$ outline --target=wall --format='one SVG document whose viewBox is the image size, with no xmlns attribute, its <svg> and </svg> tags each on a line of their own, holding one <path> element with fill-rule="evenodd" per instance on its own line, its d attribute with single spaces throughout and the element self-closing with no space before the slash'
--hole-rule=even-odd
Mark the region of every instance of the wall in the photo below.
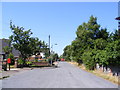
<svg viewBox="0 0 120 90">
<path fill-rule="evenodd" d="M 113 76 L 119 76 L 120 74 L 120 66 L 111 66 L 105 67 L 101 66 L 98 64 L 96 64 L 96 70 L 98 70 L 102 71 L 107 74 L 112 73 Z"/>
</svg>

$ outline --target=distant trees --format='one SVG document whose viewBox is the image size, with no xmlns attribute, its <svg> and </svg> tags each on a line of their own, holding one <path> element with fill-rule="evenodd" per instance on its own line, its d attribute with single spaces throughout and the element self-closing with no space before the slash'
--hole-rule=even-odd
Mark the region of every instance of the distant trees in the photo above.
<svg viewBox="0 0 120 90">
<path fill-rule="evenodd" d="M 66 57 L 66 60 L 72 60 L 70 59 L 71 53 L 71 46 L 69 45 L 64 48 L 64 52 L 63 55 L 65 59 Z"/>
<path fill-rule="evenodd" d="M 88 69 L 92 70 L 96 67 L 95 66 L 97 62 L 100 65 L 104 65 L 102 66 L 107 67 L 109 65 L 120 65 L 120 39 L 118 35 L 118 30 L 114 31 L 116 32 L 111 34 L 108 33 L 106 28 L 103 29 L 97 22 L 97 18 L 93 16 L 92 15 L 87 23 L 84 22 L 82 25 L 78 26 L 76 33 L 77 37 L 71 43 L 71 45 L 66 46 L 64 49 L 63 58 L 64 56 L 66 60 L 73 60 L 79 63 L 79 64 L 83 63 L 86 67 Z"/>
<path fill-rule="evenodd" d="M 52 59 L 53 61 L 57 61 L 57 60 L 59 57 L 57 53 L 53 54 L 52 55 Z"/>
<path fill-rule="evenodd" d="M 11 43 L 16 50 L 19 50 L 21 56 L 20 56 L 22 59 L 24 64 L 25 62 L 25 60 L 30 56 L 34 54 L 35 55 L 43 51 L 47 53 L 47 51 L 49 51 L 47 47 L 47 44 L 43 41 L 40 40 L 36 37 L 31 37 L 32 33 L 33 34 L 30 29 L 28 30 L 26 30 L 22 27 L 16 26 L 11 23 L 13 22 L 10 22 L 10 29 L 11 29 L 13 33 L 14 34 L 9 37 L 9 38 L 11 42 Z"/>
</svg>

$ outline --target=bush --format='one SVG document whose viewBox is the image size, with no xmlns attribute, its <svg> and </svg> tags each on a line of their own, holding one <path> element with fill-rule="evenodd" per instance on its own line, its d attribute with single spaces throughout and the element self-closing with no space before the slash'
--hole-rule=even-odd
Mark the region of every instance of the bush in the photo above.
<svg viewBox="0 0 120 90">
<path fill-rule="evenodd" d="M 38 62 L 38 59 L 35 59 L 34 62 Z"/>
<path fill-rule="evenodd" d="M 27 61 L 26 64 L 29 65 L 33 63 L 31 61 Z"/>
<path fill-rule="evenodd" d="M 82 55 L 82 57 L 81 57 L 86 68 L 86 69 L 93 70 L 94 70 L 96 63 L 95 59 L 94 58 L 95 53 L 94 55 L 95 52 L 90 50 L 89 51 L 85 51 Z"/>
<path fill-rule="evenodd" d="M 18 60 L 18 64 L 23 64 L 24 62 L 22 58 L 19 58 Z"/>
</svg>

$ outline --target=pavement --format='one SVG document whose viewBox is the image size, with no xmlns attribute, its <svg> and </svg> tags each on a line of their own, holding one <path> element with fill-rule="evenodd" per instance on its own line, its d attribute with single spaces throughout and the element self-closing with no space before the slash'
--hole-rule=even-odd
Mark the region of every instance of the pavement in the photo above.
<svg viewBox="0 0 120 90">
<path fill-rule="evenodd" d="M 58 64 L 58 68 L 51 67 L 39 68 L 35 68 L 31 70 L 23 71 L 23 72 L 12 75 L 10 77 L 3 79 L 2 84 L 2 88 L 118 88 L 118 85 L 117 85 L 106 80 L 102 78 L 96 76 L 91 73 L 85 71 L 77 67 L 66 62 L 61 62 Z"/>
<path fill-rule="evenodd" d="M 9 75 L 9 77 L 12 76 L 13 76 L 17 74 L 25 72 L 29 70 L 31 70 L 31 68 L 12 68 L 9 70 L 8 68 L 7 71 L 2 71 L 2 73 L 0 77 L 2 78 L 3 77 L 8 77 Z"/>
<path fill-rule="evenodd" d="M 2 89 L 2 80 L 3 82 L 2 78 L 5 78 L 3 79 L 10 77 L 21 73 L 25 73 L 25 72 L 33 69 L 30 68 L 12 68 L 9 70 L 8 68 L 7 71 L 1 71 L 0 74 L 0 79 L 1 77 L 0 82 L 0 90 Z"/>
</svg>

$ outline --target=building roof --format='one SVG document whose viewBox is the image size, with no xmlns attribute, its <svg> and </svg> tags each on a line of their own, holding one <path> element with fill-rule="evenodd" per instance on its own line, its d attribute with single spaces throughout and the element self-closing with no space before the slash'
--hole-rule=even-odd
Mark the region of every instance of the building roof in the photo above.
<svg viewBox="0 0 120 90">
<path fill-rule="evenodd" d="M 19 57 L 20 53 L 19 51 L 14 48 L 13 48 L 12 52 L 14 56 L 15 57 Z"/>
<path fill-rule="evenodd" d="M 9 44 L 9 39 L 0 39 L 0 53 L 3 54 L 4 54 L 3 47 L 7 46 L 11 46 Z"/>
<path fill-rule="evenodd" d="M 0 39 L 0 54 L 5 54 L 4 50 L 3 52 L 3 47 L 7 46 L 11 47 L 11 45 L 9 43 L 9 39 Z M 15 57 L 18 57 L 20 54 L 20 52 L 14 48 L 13 48 L 12 52 Z"/>
</svg>

